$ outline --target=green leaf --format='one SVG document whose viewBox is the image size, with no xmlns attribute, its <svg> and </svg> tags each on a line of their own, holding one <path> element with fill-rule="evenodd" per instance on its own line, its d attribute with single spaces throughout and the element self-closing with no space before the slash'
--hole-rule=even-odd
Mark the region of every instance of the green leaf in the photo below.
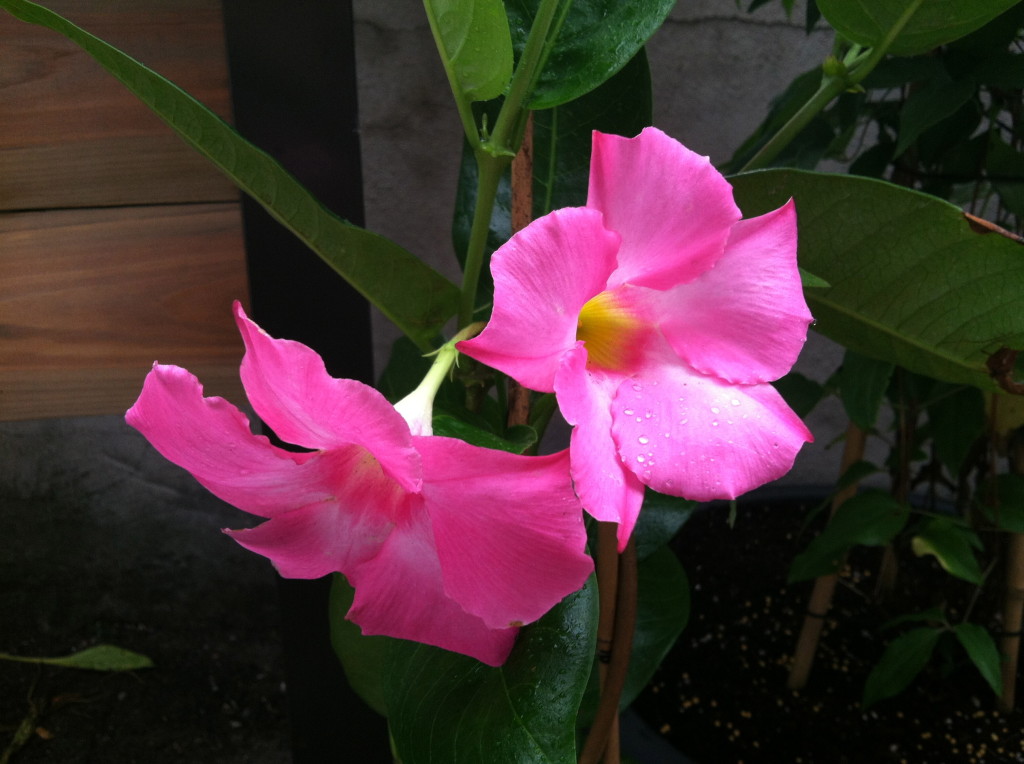
<svg viewBox="0 0 1024 764">
<path fill-rule="evenodd" d="M 906 688 L 928 663 L 941 632 L 940 629 L 922 627 L 907 632 L 894 639 L 888 646 L 879 662 L 870 673 L 866 682 L 862 699 L 862 706 L 866 708 L 884 699 L 897 695 Z"/>
<path fill-rule="evenodd" d="M 1020 296 L 1024 291 L 1024 257 L 1018 244 L 1002 236 L 979 234 L 971 229 L 959 208 L 928 195 L 873 179 L 789 170 L 768 170 L 731 177 L 738 203 L 747 216 L 762 214 L 795 197 L 798 216 L 801 265 L 830 282 L 830 288 L 809 290 L 805 294 L 819 331 L 854 351 L 899 365 L 919 373 L 949 382 L 970 384 L 985 390 L 997 389 L 986 369 L 987 356 L 1001 347 L 1024 348 L 1024 311 L 1019 310 Z"/>
<path fill-rule="evenodd" d="M 887 51 L 894 55 L 909 56 L 922 54 L 936 47 L 960 38 L 981 27 L 1016 4 L 1019 0 L 924 0 Z M 851 41 L 867 47 L 878 46 L 914 0 L 819 0 L 817 4 L 821 13 L 840 35 Z"/>
<path fill-rule="evenodd" d="M 529 109 L 540 110 L 567 103 L 589 92 L 607 80 L 627 64 L 661 25 L 674 5 L 676 0 L 573 0 L 529 103 Z M 540 0 L 505 0 L 517 57 L 521 54 Z"/>
<path fill-rule="evenodd" d="M 593 576 L 584 589 L 568 597 L 536 623 L 523 629 L 506 665 L 494 669 L 467 657 L 422 644 L 380 636 L 368 637 L 344 617 L 352 602 L 353 590 L 340 574 L 332 581 L 330 618 L 332 645 L 342 661 L 348 679 L 354 690 L 374 709 L 389 716 L 393 738 L 405 764 L 432 762 L 575 762 L 573 727 L 594 656 L 597 600 Z"/>
<path fill-rule="evenodd" d="M 508 20 L 501 0 L 425 0 L 424 4 L 445 69 L 452 74 L 463 95 L 471 101 L 489 100 L 502 94 L 511 79 L 513 67 L 513 52 Z"/>
<path fill-rule="evenodd" d="M 932 438 L 935 455 L 947 468 L 952 476 L 957 476 L 974 443 L 983 435 L 985 428 L 984 396 L 977 388 L 963 387 L 952 391 L 927 407 L 928 431 Z"/>
<path fill-rule="evenodd" d="M 789 571 L 788 581 L 792 583 L 836 572 L 843 557 L 855 545 L 879 546 L 888 543 L 905 525 L 909 516 L 909 509 L 887 494 L 877 491 L 866 491 L 843 503 L 832 517 L 822 533 L 809 544 L 806 549 L 795 557 Z"/>
<path fill-rule="evenodd" d="M 950 518 L 940 517 L 927 520 L 916 535 L 912 538 L 911 545 L 914 554 L 919 557 L 930 554 L 936 558 L 944 570 L 954 576 L 975 584 L 980 584 L 983 576 L 980 566 L 971 549 L 981 548 L 981 541 L 975 532 Z"/>
<path fill-rule="evenodd" d="M 1001 659 L 999 651 L 990 633 L 982 626 L 978 624 L 963 622 L 954 627 L 953 632 L 982 676 L 998 697 L 1002 692 Z"/>
<path fill-rule="evenodd" d="M 345 618 L 354 601 L 354 590 L 343 575 L 337 573 L 332 576 L 328 613 L 331 645 L 341 663 L 350 687 L 377 713 L 387 717 L 387 704 L 385 686 L 385 674 L 388 664 L 389 653 L 393 639 L 385 636 L 364 636 L 358 625 Z"/>
<path fill-rule="evenodd" d="M 953 81 L 945 79 L 930 82 L 927 86 L 913 92 L 900 110 L 900 129 L 894 156 L 898 157 L 911 146 L 924 131 L 953 115 L 975 95 L 976 84 L 970 78 Z"/>
<path fill-rule="evenodd" d="M 64 657 L 29 657 L 0 653 L 0 660 L 58 666 L 62 667 L 102 671 L 127 671 L 153 667 L 153 663 L 148 657 L 126 649 L 106 644 L 99 644 Z"/>
<path fill-rule="evenodd" d="M 863 356 L 851 350 L 847 350 L 838 376 L 839 394 L 847 416 L 862 429 L 869 430 L 874 426 L 894 369 L 893 363 Z"/>
<path fill-rule="evenodd" d="M 508 661 L 501 668 L 491 668 L 475 660 L 436 648 L 396 640 L 393 644 L 387 683 L 389 721 L 398 756 L 404 764 L 520 764 L 575 764 L 575 719 L 594 659 L 597 610 L 596 586 L 592 577 L 584 589 L 570 596 L 536 623 L 523 629 Z"/>
<path fill-rule="evenodd" d="M 435 413 L 432 419 L 434 435 L 457 438 L 476 446 L 518 454 L 522 454 L 538 442 L 537 432 L 533 428 L 526 425 L 520 425 L 510 428 L 505 438 L 447 414 Z"/>
<path fill-rule="evenodd" d="M 987 518 L 997 527 L 1003 530 L 1015 533 L 1024 533 L 1024 475 L 1010 474 L 1000 474 L 994 482 L 997 502 L 997 506 L 985 505 L 983 510 Z M 987 495 L 988 491 L 984 491 L 981 495 Z"/>
<path fill-rule="evenodd" d="M 659 493 L 648 488 L 645 493 L 641 510 L 634 533 L 638 558 L 642 561 L 663 547 L 678 533 L 680 529 L 690 518 L 699 506 L 697 502 Z"/>
<path fill-rule="evenodd" d="M 682 632 L 688 620 L 690 609 L 690 591 L 687 577 L 675 554 L 665 545 L 638 563 L 638 612 L 631 661 L 620 707 L 625 708 L 635 699 L 648 683 L 653 674 Z"/>
<path fill-rule="evenodd" d="M 263 206 L 389 318 L 423 349 L 430 349 L 430 341 L 457 309 L 458 288 L 404 249 L 385 238 L 355 226 L 333 215 L 272 158 L 239 136 L 226 122 L 172 83 L 111 46 L 50 11 L 26 0 L 0 0 L 0 6 L 21 20 L 47 27 L 64 35 L 83 48 L 181 136 Z"/>
<path fill-rule="evenodd" d="M 807 271 L 802 268 L 800 268 L 801 283 L 804 288 L 826 288 L 830 286 L 828 282 L 820 277 Z"/>
<path fill-rule="evenodd" d="M 782 396 L 788 405 L 802 418 L 807 416 L 825 396 L 825 388 L 820 384 L 797 372 L 790 372 L 772 384 Z"/>
</svg>

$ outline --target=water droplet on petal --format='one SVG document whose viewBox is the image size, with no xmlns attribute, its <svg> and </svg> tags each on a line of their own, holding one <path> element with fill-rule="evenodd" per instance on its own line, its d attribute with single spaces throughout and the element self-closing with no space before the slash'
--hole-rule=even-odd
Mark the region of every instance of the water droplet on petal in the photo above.
<svg viewBox="0 0 1024 764">
<path fill-rule="evenodd" d="M 637 392 L 639 392 L 643 390 L 643 386 L 639 383 L 635 382 L 632 385 L 632 389 Z"/>
<path fill-rule="evenodd" d="M 628 408 L 623 411 L 624 415 L 628 416 L 632 416 L 634 414 L 634 410 Z"/>
<path fill-rule="evenodd" d="M 644 463 L 646 458 L 642 455 L 637 455 L 636 460 L 640 463 Z"/>
<path fill-rule="evenodd" d="M 718 420 L 714 420 L 711 422 L 711 426 L 716 427 L 720 424 L 719 423 Z"/>
<path fill-rule="evenodd" d="M 714 414 L 719 414 L 721 410 L 717 407 L 711 407 L 710 411 Z"/>
<path fill-rule="evenodd" d="M 739 406 L 740 404 L 740 400 L 735 398 L 734 398 L 730 400 L 732 406 Z"/>
<path fill-rule="evenodd" d="M 648 443 L 649 441 L 648 437 L 644 436 L 639 436 L 638 438 L 638 442 L 643 445 Z"/>
</svg>

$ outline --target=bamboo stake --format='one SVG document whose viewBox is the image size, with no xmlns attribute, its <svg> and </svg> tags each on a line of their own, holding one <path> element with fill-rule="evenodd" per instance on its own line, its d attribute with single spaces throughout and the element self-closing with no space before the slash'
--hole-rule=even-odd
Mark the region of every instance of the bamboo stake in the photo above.
<svg viewBox="0 0 1024 764">
<path fill-rule="evenodd" d="M 790 670 L 787 685 L 789 689 L 798 690 L 806 685 L 814 659 L 827 612 L 830 607 L 838 579 L 838 573 L 819 577 L 815 582 L 795 649 L 793 665 Z M 840 469 L 840 477 L 853 464 L 863 458 L 866 440 L 866 431 L 851 421 L 847 428 Z M 838 492 L 833 499 L 830 516 L 834 514 L 842 504 L 856 494 L 857 485 L 853 484 Z"/>
<path fill-rule="evenodd" d="M 1003 612 L 1003 625 L 1004 633 L 1001 641 L 1002 665 L 1002 692 L 998 702 L 999 710 L 1007 713 L 1013 710 L 1015 703 L 1015 694 L 1018 671 L 1022 624 L 1024 620 L 1024 534 L 1012 533 L 1007 537 L 1007 554 L 1005 578 L 1006 590 Z M 1024 430 L 1018 429 L 1008 438 L 1007 449 L 1010 471 L 1016 474 L 1024 474 Z"/>
</svg>

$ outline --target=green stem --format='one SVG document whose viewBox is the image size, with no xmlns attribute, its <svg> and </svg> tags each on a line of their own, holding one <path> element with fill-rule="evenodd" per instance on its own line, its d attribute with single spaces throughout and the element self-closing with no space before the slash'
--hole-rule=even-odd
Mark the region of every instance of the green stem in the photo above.
<svg viewBox="0 0 1024 764">
<path fill-rule="evenodd" d="M 493 129 L 485 141 L 470 139 L 478 169 L 478 184 L 474 212 L 467 247 L 461 293 L 458 326 L 463 327 L 472 322 L 479 279 L 482 268 L 493 207 L 501 177 L 518 151 L 529 110 L 525 103 L 531 94 L 570 5 L 572 0 L 542 0 Z M 563 6 L 558 14 L 560 2 Z"/>
<path fill-rule="evenodd" d="M 482 268 L 493 208 L 502 174 L 511 162 L 512 157 L 505 155 L 495 156 L 478 147 L 474 152 L 477 164 L 478 184 L 473 217 L 467 247 L 461 292 L 458 324 L 461 329 L 473 321 L 477 288 Z"/>
<path fill-rule="evenodd" d="M 492 153 L 510 153 L 514 156 L 521 138 L 527 112 L 526 101 L 531 95 L 571 4 L 571 0 L 541 0 L 522 54 L 515 70 L 500 112 L 488 142 Z M 564 3 L 556 23 L 555 19 L 560 3 Z"/>
<path fill-rule="evenodd" d="M 825 75 L 819 89 L 740 170 L 744 172 L 766 167 L 808 124 L 822 110 L 839 94 L 861 82 L 880 62 L 899 34 L 922 4 L 924 0 L 914 0 L 890 29 L 881 43 L 864 53 L 855 55 L 845 63 L 850 67 L 841 75 Z"/>
</svg>

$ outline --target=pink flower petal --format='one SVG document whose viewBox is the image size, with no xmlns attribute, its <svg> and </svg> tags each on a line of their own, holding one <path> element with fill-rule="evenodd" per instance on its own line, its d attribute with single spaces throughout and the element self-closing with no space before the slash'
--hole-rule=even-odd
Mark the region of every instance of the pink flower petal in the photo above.
<svg viewBox="0 0 1024 764">
<path fill-rule="evenodd" d="M 426 643 L 474 657 L 491 666 L 501 665 L 512 649 L 518 629 L 489 629 L 480 618 L 464 611 L 444 590 L 440 565 L 433 542 L 429 519 L 425 512 L 410 514 L 407 522 L 395 528 L 376 557 L 358 566 L 347 576 L 355 591 L 354 602 L 346 618 L 359 625 L 363 633 L 369 635 L 379 634 Z"/>
<path fill-rule="evenodd" d="M 273 517 L 300 506 L 328 500 L 335 492 L 333 469 L 316 455 L 291 453 L 271 445 L 265 437 L 252 434 L 247 418 L 234 406 L 219 397 L 204 398 L 201 385 L 193 375 L 179 367 L 156 364 L 147 376 L 139 398 L 126 415 L 126 421 L 145 436 L 165 458 L 192 473 L 199 482 L 218 497 L 243 510 L 262 517 Z"/>
<path fill-rule="evenodd" d="M 407 424 L 389 402 L 376 390 L 355 380 L 334 378 L 327 373 L 321 358 L 316 352 L 299 342 L 272 338 L 246 316 L 240 304 L 234 304 L 236 320 L 246 348 L 240 371 L 242 381 L 251 404 L 262 420 L 283 440 L 309 449 L 327 449 L 349 444 L 358 444 L 369 450 L 393 477 L 409 490 L 417 491 L 420 484 L 419 458 L 411 444 L 411 435 Z"/>
<path fill-rule="evenodd" d="M 625 283 L 662 289 L 691 281 L 714 265 L 724 249 L 730 228 L 741 216 L 733 200 L 731 187 L 706 157 L 699 156 L 659 130 L 649 127 L 634 139 L 594 132 L 589 191 L 587 205 L 604 213 L 604 226 L 621 234 L 622 242 L 618 257 L 618 268 L 609 280 L 610 288 Z"/>
<path fill-rule="evenodd" d="M 810 432 L 770 385 L 735 386 L 688 370 L 683 364 L 667 364 L 649 370 L 644 377 L 622 382 L 614 397 L 612 433 L 624 463 L 640 481 L 659 492 L 700 501 L 730 499 L 783 475 L 790 469 L 801 446 L 812 439 Z"/>
<path fill-rule="evenodd" d="M 564 356 L 555 384 L 557 399 L 563 415 L 569 424 L 575 425 L 570 442 L 571 472 L 576 492 L 585 510 L 599 521 L 618 522 L 619 551 L 624 549 L 636 521 L 643 499 L 644 487 L 630 471 L 624 468 L 611 435 L 612 421 L 612 398 L 623 377 L 588 371 L 586 367 L 587 356 L 584 345 L 580 343 Z"/>
<path fill-rule="evenodd" d="M 803 346 L 812 317 L 805 302 L 796 261 L 797 237 L 795 208 L 791 201 L 779 209 L 760 217 L 739 222 L 734 227 L 725 251 L 714 267 L 689 284 L 655 295 L 661 315 L 660 327 L 674 350 L 696 370 L 736 383 L 771 382 L 788 372 Z"/>
<path fill-rule="evenodd" d="M 566 596 L 581 588 L 594 568 L 590 557 L 585 554 L 586 538 L 581 508 L 570 483 L 568 451 L 541 457 L 523 456 L 476 447 L 456 439 L 434 437 L 414 439 L 423 459 L 425 477 L 423 493 L 431 519 L 446 592 L 467 611 L 483 619 L 488 628 L 505 628 L 534 622 Z"/>
<path fill-rule="evenodd" d="M 318 503 L 303 506 L 273 518 L 255 528 L 225 532 L 246 548 L 270 559 L 284 578 L 318 578 L 333 572 L 349 573 L 358 565 L 375 556 L 394 526 L 405 521 L 410 513 L 423 511 L 421 496 L 407 493 L 385 473 L 369 453 L 357 446 L 347 446 L 343 449 L 321 453 L 320 460 L 330 462 L 335 478 L 336 495 Z"/>
<path fill-rule="evenodd" d="M 494 281 L 494 311 L 481 335 L 458 344 L 459 351 L 508 374 L 532 389 L 549 392 L 553 390 L 555 373 L 562 353 L 575 343 L 579 310 L 591 298 L 602 291 L 614 267 L 619 236 L 603 227 L 600 213 L 584 208 L 568 208 L 553 212 L 532 222 L 493 254 L 490 266 Z"/>
</svg>

